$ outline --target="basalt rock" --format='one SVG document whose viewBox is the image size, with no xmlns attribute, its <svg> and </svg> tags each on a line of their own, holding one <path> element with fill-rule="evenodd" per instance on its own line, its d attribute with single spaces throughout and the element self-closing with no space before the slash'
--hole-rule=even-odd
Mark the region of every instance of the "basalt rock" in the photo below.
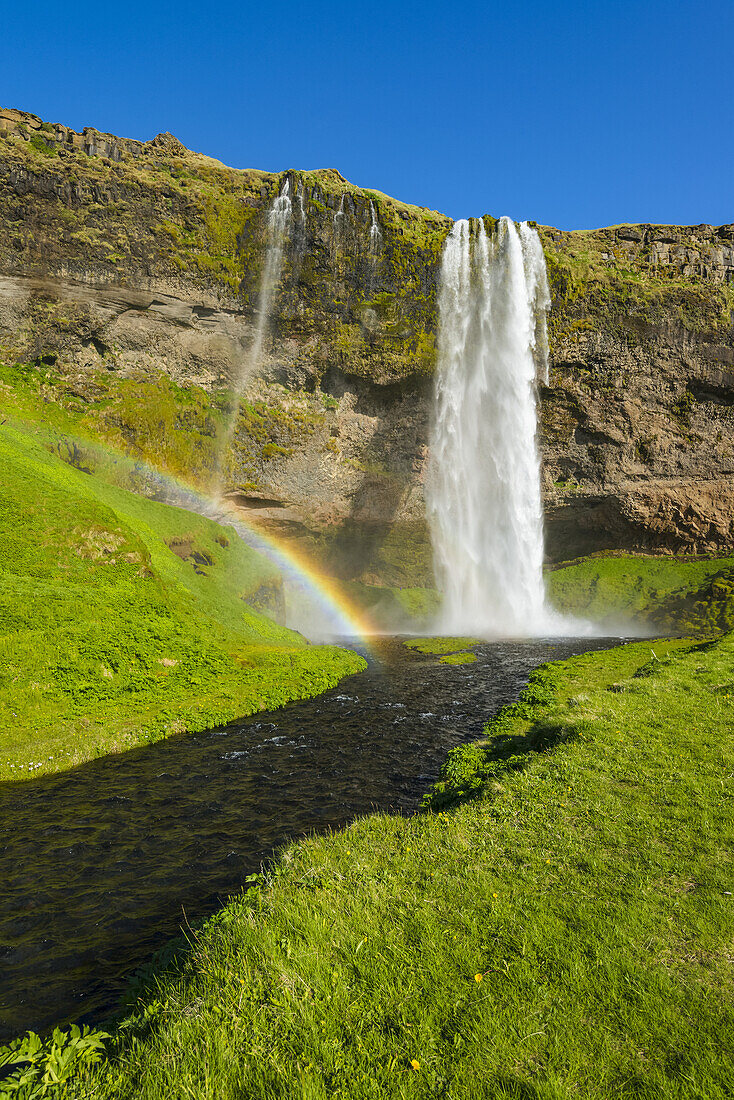
<svg viewBox="0 0 734 1100">
<path fill-rule="evenodd" d="M 223 460 L 227 491 L 278 534 L 297 540 L 329 568 L 350 580 L 405 586 L 431 579 L 423 497 L 435 362 L 436 292 L 442 245 L 452 222 L 443 215 L 352 186 L 335 171 L 271 173 L 235 170 L 188 150 L 169 133 L 143 143 L 87 129 L 80 134 L 16 110 L 0 110 L 0 361 L 56 372 L 65 385 L 54 389 L 95 407 L 120 385 L 139 385 L 143 405 L 160 375 L 201 396 L 197 434 L 205 443 L 227 390 L 243 394 L 230 454 Z M 553 294 L 550 328 L 550 385 L 541 387 L 541 436 L 549 556 L 556 561 L 603 549 L 714 554 L 731 547 L 734 535 L 734 227 L 642 225 L 573 233 L 540 227 Z M 249 361 L 265 250 L 267 209 L 288 178 L 294 204 L 289 239 L 262 358 L 255 371 Z M 162 462 L 141 407 L 139 431 L 129 407 L 120 431 L 131 453 Z M 216 446 L 210 446 L 205 475 L 193 457 L 177 473 L 210 482 Z M 173 430 L 188 431 L 183 413 Z"/>
</svg>

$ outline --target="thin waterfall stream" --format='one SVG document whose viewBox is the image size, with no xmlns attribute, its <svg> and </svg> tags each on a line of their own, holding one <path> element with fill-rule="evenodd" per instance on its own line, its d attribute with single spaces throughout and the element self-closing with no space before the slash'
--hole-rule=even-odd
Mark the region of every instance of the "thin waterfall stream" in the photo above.
<svg viewBox="0 0 734 1100">
<path fill-rule="evenodd" d="M 227 458 L 235 431 L 239 409 L 239 395 L 245 381 L 256 373 L 261 360 L 264 341 L 272 309 L 273 298 L 280 282 L 284 255 L 292 214 L 292 204 L 290 194 L 290 183 L 287 177 L 280 192 L 274 200 L 268 213 L 266 226 L 267 244 L 259 294 L 258 310 L 252 342 L 249 351 L 243 360 L 240 371 L 235 380 L 234 406 L 220 452 L 220 477 L 224 474 Z M 301 225 L 305 227 L 305 214 L 301 192 L 297 196 L 302 217 Z"/>
<path fill-rule="evenodd" d="M 254 337 L 248 357 L 250 372 L 254 373 L 258 366 L 261 358 L 264 339 L 271 312 L 273 296 L 280 281 L 285 246 L 292 216 L 292 204 L 290 196 L 290 181 L 286 178 L 280 193 L 273 202 L 267 217 L 267 247 L 260 289 L 259 308 Z"/>
</svg>

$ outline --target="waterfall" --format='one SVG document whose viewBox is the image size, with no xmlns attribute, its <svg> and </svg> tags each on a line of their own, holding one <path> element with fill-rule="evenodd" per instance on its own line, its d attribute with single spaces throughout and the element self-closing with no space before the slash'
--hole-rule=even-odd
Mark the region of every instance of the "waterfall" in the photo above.
<svg viewBox="0 0 734 1100">
<path fill-rule="evenodd" d="M 304 204 L 304 187 L 302 181 L 297 192 L 297 199 L 299 207 L 299 219 L 302 227 L 305 229 L 306 219 L 306 212 Z"/>
<path fill-rule="evenodd" d="M 518 228 L 509 218 L 501 218 L 496 235 L 489 241 L 482 221 L 474 230 L 466 219 L 455 223 L 446 242 L 440 275 L 438 360 L 435 415 L 426 492 L 437 582 L 443 598 L 440 630 L 491 636 L 523 636 L 557 632 L 562 622 L 546 605 L 542 570 L 544 550 L 539 451 L 536 442 L 536 377 L 547 370 L 546 316 L 550 303 L 543 253 L 537 233 L 524 222 Z"/>
<path fill-rule="evenodd" d="M 537 367 L 537 371 L 545 385 L 549 385 L 549 373 L 547 327 L 547 315 L 551 305 L 551 299 L 544 254 L 538 233 L 525 222 L 521 222 L 518 230 L 522 246 L 527 284 L 527 294 L 533 309 L 535 321 L 535 329 L 533 339 L 533 346 Z"/>
<path fill-rule="evenodd" d="M 293 209 L 293 218 L 291 228 L 291 242 L 292 246 L 291 269 L 292 283 L 297 286 L 303 260 L 308 251 L 307 218 L 306 208 L 304 200 L 305 192 L 303 181 L 300 181 L 295 191 Z"/>
<path fill-rule="evenodd" d="M 280 282 L 284 252 L 290 226 L 292 209 L 289 180 L 287 178 L 279 195 L 274 199 L 267 216 L 267 243 L 265 260 L 260 287 L 257 318 L 251 346 L 234 381 L 236 390 L 233 410 L 220 448 L 220 480 L 225 480 L 226 464 L 235 430 L 239 407 L 238 397 L 245 380 L 253 376 L 259 366 L 274 294 Z"/>
<path fill-rule="evenodd" d="M 247 360 L 248 374 L 253 374 L 259 365 L 263 343 L 271 310 L 273 296 L 280 281 L 284 251 L 291 219 L 292 208 L 289 179 L 286 179 L 281 192 L 273 202 L 267 217 L 267 248 L 259 295 L 259 309 L 254 337 Z"/>
<path fill-rule="evenodd" d="M 374 203 L 370 200 L 369 208 L 371 217 L 370 232 L 370 252 L 374 254 L 378 252 L 382 237 L 382 233 L 377 218 Z"/>
</svg>

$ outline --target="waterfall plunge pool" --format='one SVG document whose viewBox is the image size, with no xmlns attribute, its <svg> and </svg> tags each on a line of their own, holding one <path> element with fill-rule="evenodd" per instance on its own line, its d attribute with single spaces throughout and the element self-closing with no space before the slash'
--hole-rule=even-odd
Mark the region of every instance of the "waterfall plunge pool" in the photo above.
<svg viewBox="0 0 734 1100">
<path fill-rule="evenodd" d="M 97 1023 L 112 1011 L 132 972 L 184 926 L 213 913 L 281 844 L 310 832 L 336 828 L 370 811 L 415 812 L 451 747 L 480 737 L 485 723 L 501 706 L 515 699 L 533 669 L 544 662 L 619 644 L 620 639 L 561 639 L 488 643 L 477 646 L 475 663 L 451 666 L 406 650 L 398 638 L 379 641 L 380 660 L 321 696 L 196 735 L 183 735 L 85 764 L 69 772 L 0 787 L 0 974 L 0 1040 L 72 1020 Z"/>
</svg>

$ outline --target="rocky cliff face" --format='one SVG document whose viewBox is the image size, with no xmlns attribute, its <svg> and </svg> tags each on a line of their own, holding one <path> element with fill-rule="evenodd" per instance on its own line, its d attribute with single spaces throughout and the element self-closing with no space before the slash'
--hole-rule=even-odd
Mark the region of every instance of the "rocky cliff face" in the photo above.
<svg viewBox="0 0 734 1100">
<path fill-rule="evenodd" d="M 208 486 L 224 472 L 225 488 L 261 522 L 299 541 L 342 577 L 402 586 L 430 581 L 430 555 L 424 523 L 423 487 L 435 360 L 436 290 L 441 251 L 450 219 L 350 185 L 334 170 L 274 174 L 233 169 L 187 150 L 169 134 L 142 144 L 85 129 L 82 135 L 16 111 L 0 113 L 0 361 L 26 364 L 43 373 L 46 399 L 81 408 L 113 442 Z M 713 554 L 734 542 L 734 227 L 623 226 L 586 233 L 541 229 L 553 292 L 550 385 L 540 392 L 549 557 L 556 560 L 606 548 Z M 267 208 L 288 177 L 294 202 L 290 236 L 264 353 L 255 370 L 249 360 L 265 251 Z M 236 417 L 233 445 L 222 455 L 223 424 Z"/>
<path fill-rule="evenodd" d="M 557 558 L 609 548 L 709 554 L 731 546 L 734 537 L 734 226 L 625 226 L 588 233 L 543 232 L 554 292 L 551 387 L 543 393 L 542 415 L 549 546 Z"/>
</svg>

